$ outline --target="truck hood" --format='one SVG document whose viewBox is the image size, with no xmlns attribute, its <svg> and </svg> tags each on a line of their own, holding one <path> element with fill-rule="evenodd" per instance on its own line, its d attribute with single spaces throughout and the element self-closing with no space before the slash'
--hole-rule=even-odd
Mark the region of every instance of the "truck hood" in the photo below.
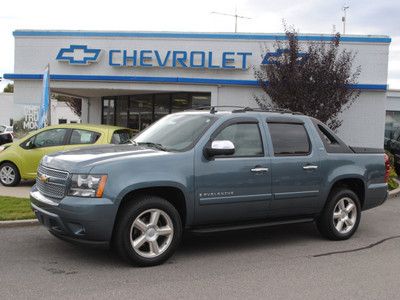
<svg viewBox="0 0 400 300">
<path fill-rule="evenodd" d="M 153 148 L 141 146 L 136 146 L 129 144 L 125 145 L 105 145 L 85 147 L 72 150 L 64 151 L 44 156 L 42 160 L 42 165 L 50 168 L 68 171 L 81 172 L 89 172 L 92 167 L 101 163 L 107 163 L 107 161 L 116 160 L 129 157 L 138 157 L 160 155 L 166 154 L 166 152 Z"/>
</svg>

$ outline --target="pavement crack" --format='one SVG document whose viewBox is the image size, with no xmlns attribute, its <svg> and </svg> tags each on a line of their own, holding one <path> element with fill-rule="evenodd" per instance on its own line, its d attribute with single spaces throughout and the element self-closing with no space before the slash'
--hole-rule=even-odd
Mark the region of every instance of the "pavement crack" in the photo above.
<svg viewBox="0 0 400 300">
<path fill-rule="evenodd" d="M 77 271 L 66 271 L 61 269 L 55 268 L 42 268 L 45 270 L 53 274 L 61 274 L 70 275 L 78 273 Z"/>
<path fill-rule="evenodd" d="M 395 239 L 400 238 L 400 235 L 396 235 L 378 241 L 374 243 L 372 243 L 366 246 L 358 248 L 346 250 L 330 252 L 313 255 L 312 257 L 316 258 L 317 257 L 329 256 L 339 254 L 349 253 L 361 251 L 365 250 L 370 249 L 387 241 Z"/>
</svg>

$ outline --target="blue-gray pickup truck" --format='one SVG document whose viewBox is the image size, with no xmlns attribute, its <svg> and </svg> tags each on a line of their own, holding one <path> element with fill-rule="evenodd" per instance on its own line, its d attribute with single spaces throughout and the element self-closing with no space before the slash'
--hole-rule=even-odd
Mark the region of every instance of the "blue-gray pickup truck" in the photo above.
<svg viewBox="0 0 400 300">
<path fill-rule="evenodd" d="M 322 235 L 331 240 L 344 240 L 352 236 L 358 227 L 362 211 L 381 205 L 387 198 L 388 162 L 382 149 L 349 147 L 321 122 L 310 117 L 288 112 L 269 112 L 246 108 L 239 108 L 227 111 L 214 107 L 169 114 L 142 132 L 125 145 L 109 145 L 62 152 L 44 157 L 38 169 L 36 183 L 31 192 L 31 205 L 39 221 L 46 226 L 53 235 L 65 240 L 84 243 L 112 245 L 123 258 L 136 265 L 149 266 L 162 263 L 174 253 L 179 244 L 184 230 L 203 233 L 299 222 L 315 222 Z"/>
</svg>

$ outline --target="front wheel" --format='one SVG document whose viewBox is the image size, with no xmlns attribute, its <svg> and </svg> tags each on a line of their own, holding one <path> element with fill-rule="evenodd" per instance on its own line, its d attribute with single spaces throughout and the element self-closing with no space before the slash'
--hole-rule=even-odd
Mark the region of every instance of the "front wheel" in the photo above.
<svg viewBox="0 0 400 300">
<path fill-rule="evenodd" d="M 17 167 L 12 163 L 7 162 L 0 165 L 0 182 L 5 186 L 14 186 L 18 185 L 21 179 L 19 171 Z"/>
<path fill-rule="evenodd" d="M 358 227 L 361 216 L 361 208 L 358 196 L 351 190 L 344 188 L 339 188 L 332 191 L 329 197 L 327 205 L 321 215 L 317 220 L 317 227 L 322 235 L 332 240 L 344 240 L 349 238 L 354 234 Z"/>
<path fill-rule="evenodd" d="M 114 245 L 121 257 L 136 265 L 143 266 L 152 266 L 161 264 L 174 254 L 180 242 L 182 234 L 182 228 L 180 215 L 172 204 L 161 198 L 154 196 L 143 196 L 138 199 L 131 199 L 132 202 L 123 208 L 124 210 L 118 221 L 115 233 L 114 241 Z"/>
</svg>

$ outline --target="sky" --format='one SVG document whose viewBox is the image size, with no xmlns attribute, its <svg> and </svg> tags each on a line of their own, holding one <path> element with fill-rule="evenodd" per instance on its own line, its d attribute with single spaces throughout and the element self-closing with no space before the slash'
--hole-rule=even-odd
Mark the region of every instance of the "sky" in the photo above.
<svg viewBox="0 0 400 300">
<path fill-rule="evenodd" d="M 388 83 L 390 89 L 400 89 L 400 28 L 399 24 L 400 8 L 400 1 L 396 0 L 299 0 L 295 1 L 283 0 L 199 0 L 195 1 L 167 0 L 128 1 L 122 0 L 103 1 L 81 0 L 71 0 L 64 2 L 52 0 L 13 0 L 2 6 L 0 13 L 0 77 L 5 73 L 13 73 L 14 55 L 14 40 L 12 32 L 17 29 L 87 30 L 154 31 L 229 32 L 234 32 L 234 18 L 214 14 L 210 12 L 234 13 L 236 7 L 239 14 L 252 18 L 238 20 L 238 32 L 247 32 L 274 33 L 283 31 L 282 20 L 286 20 L 286 24 L 293 25 L 301 33 L 332 33 L 335 25 L 336 31 L 342 32 L 342 6 L 349 6 L 347 13 L 346 34 L 360 34 L 387 35 L 392 38 L 390 49 Z M 0 91 L 6 85 L 7 81 L 3 80 L 0 84 Z"/>
</svg>

